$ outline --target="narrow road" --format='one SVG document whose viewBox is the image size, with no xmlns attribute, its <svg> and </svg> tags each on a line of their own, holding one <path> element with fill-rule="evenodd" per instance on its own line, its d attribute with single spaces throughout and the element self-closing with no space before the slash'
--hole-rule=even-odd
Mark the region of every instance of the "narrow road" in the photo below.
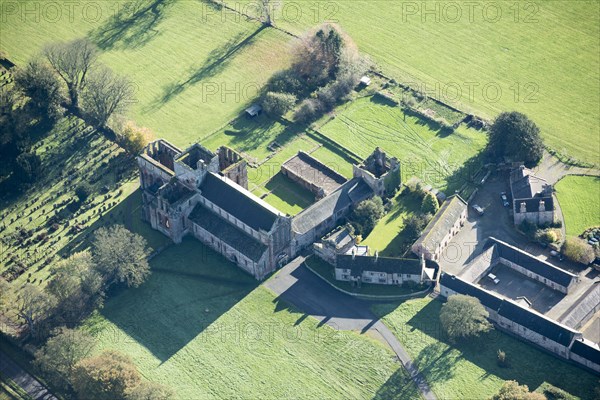
<svg viewBox="0 0 600 400">
<path fill-rule="evenodd" d="M 36 379 L 24 370 L 4 353 L 0 351 L 0 372 L 5 376 L 11 379 L 35 400 L 59 400 L 51 394 L 47 388 Z"/>
<path fill-rule="evenodd" d="M 297 257 L 264 284 L 281 299 L 292 304 L 300 310 L 335 329 L 359 331 L 365 333 L 370 330 L 378 332 L 396 354 L 398 358 L 426 400 L 435 400 L 436 396 L 431 390 L 424 377 L 413 363 L 411 358 L 398 340 L 385 324 L 378 319 L 371 311 L 369 302 L 357 299 L 337 291 L 301 264 L 305 261 L 303 257 Z"/>
</svg>

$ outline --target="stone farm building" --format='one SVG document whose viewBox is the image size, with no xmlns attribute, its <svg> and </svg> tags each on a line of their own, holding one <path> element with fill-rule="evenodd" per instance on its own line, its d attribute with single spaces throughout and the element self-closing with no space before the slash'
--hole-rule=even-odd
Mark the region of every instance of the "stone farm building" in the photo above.
<svg viewBox="0 0 600 400">
<path fill-rule="evenodd" d="M 335 276 L 336 280 L 354 282 L 359 285 L 362 283 L 366 283 L 390 285 L 400 285 L 409 282 L 413 282 L 416 284 L 421 284 L 425 282 L 431 282 L 435 278 L 436 266 L 428 264 L 424 258 L 418 259 L 409 259 L 385 257 L 379 257 L 376 252 L 375 256 L 364 255 L 360 256 L 352 254 L 338 254 L 334 265 L 335 269 Z"/>
<path fill-rule="evenodd" d="M 391 176 L 397 173 L 399 182 L 399 165 L 387 160 L 384 153 L 377 151 L 373 154 L 381 161 L 379 178 L 365 180 L 360 172 L 350 181 L 343 180 L 337 188 L 328 186 L 323 198 L 293 218 L 279 211 L 247 190 L 248 182 L 246 161 L 234 150 L 223 146 L 214 153 L 197 143 L 183 151 L 164 140 L 158 140 L 149 144 L 138 158 L 143 202 L 143 217 L 155 229 L 170 237 L 176 243 L 180 243 L 185 235 L 191 235 L 221 254 L 257 279 L 262 279 L 333 228 L 343 219 L 355 204 L 378 193 L 380 188 L 391 189 L 389 182 Z M 305 153 L 299 156 L 313 171 L 298 175 L 305 178 L 310 177 L 332 176 L 329 169 Z"/>
<path fill-rule="evenodd" d="M 484 245 L 483 251 L 466 267 L 464 272 L 460 277 L 471 282 L 478 282 L 481 278 L 485 276 L 495 267 L 500 264 L 504 265 L 519 273 L 539 282 L 552 289 L 560 292 L 564 294 L 568 294 L 571 288 L 576 284 L 578 279 L 577 275 L 571 273 L 538 258 L 518 248 L 490 236 Z"/>
<path fill-rule="evenodd" d="M 581 333 L 567 326 L 553 320 L 531 309 L 451 274 L 442 273 L 439 282 L 440 294 L 446 298 L 456 294 L 462 294 L 477 298 L 489 314 L 489 318 L 498 329 L 508 332 L 540 347 L 560 357 L 577 363 L 600 374 L 600 350 L 596 344 L 584 339 Z"/>
<path fill-rule="evenodd" d="M 515 226 L 525 221 L 540 225 L 553 223 L 555 218 L 554 209 L 554 201 L 552 195 L 552 186 L 543 179 L 537 176 L 529 169 L 524 166 L 520 166 L 512 171 L 509 178 L 512 200 L 512 208 Z"/>
<path fill-rule="evenodd" d="M 444 203 L 428 224 L 419 238 L 410 249 L 418 256 L 423 256 L 428 260 L 439 261 L 442 253 L 450 241 L 459 231 L 466 221 L 467 215 L 467 204 L 459 195 L 452 195 Z"/>
</svg>

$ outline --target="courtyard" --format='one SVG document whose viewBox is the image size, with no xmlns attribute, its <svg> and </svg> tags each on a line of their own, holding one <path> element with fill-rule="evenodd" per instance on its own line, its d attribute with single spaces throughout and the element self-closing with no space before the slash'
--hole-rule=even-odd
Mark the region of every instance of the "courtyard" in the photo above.
<svg viewBox="0 0 600 400">
<path fill-rule="evenodd" d="M 491 272 L 499 279 L 499 283 L 496 284 L 486 276 L 482 277 L 478 284 L 485 289 L 495 292 L 505 297 L 515 300 L 521 297 L 525 297 L 531 304 L 532 308 L 541 313 L 546 313 L 564 298 L 564 294 L 550 288 L 541 283 L 530 278 L 504 265 L 501 264 L 494 267 Z"/>
</svg>

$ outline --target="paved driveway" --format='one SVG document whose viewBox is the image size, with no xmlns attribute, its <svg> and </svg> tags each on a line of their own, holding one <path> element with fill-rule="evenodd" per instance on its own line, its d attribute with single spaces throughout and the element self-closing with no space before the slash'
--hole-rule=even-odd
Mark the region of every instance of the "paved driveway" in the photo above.
<svg viewBox="0 0 600 400">
<path fill-rule="evenodd" d="M 336 329 L 358 331 L 364 333 L 370 330 L 379 334 L 396 354 L 398 358 L 425 399 L 432 400 L 437 399 L 429 387 L 424 377 L 413 363 L 408 354 L 394 335 L 370 310 L 370 302 L 360 300 L 342 293 L 334 289 L 330 285 L 303 266 L 304 258 L 298 257 L 292 261 L 278 272 L 272 278 L 265 282 L 265 286 L 274 291 L 278 298 L 293 305 L 301 311 Z"/>
</svg>

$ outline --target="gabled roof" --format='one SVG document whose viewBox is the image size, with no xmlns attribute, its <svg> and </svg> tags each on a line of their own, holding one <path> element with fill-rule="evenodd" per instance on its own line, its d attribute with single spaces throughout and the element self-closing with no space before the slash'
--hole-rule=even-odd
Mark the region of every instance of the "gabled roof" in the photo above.
<svg viewBox="0 0 600 400">
<path fill-rule="evenodd" d="M 439 245 L 441 245 L 442 240 L 467 208 L 467 204 L 459 195 L 453 195 L 447 199 L 423 231 L 423 233 L 415 243 L 415 246 L 422 246 L 427 249 L 433 250 Z"/>
<path fill-rule="evenodd" d="M 361 276 L 364 271 L 382 272 L 389 273 L 421 275 L 422 271 L 421 266 L 421 261 L 417 259 L 407 259 L 384 257 L 366 256 L 336 255 L 336 268 L 351 269 L 351 276 Z"/>
<path fill-rule="evenodd" d="M 503 300 L 502 298 L 482 288 L 465 281 L 458 277 L 447 273 L 441 273 L 439 284 L 460 294 L 468 295 L 479 299 L 482 305 L 495 311 L 499 309 Z"/>
<path fill-rule="evenodd" d="M 544 200 L 544 211 L 554 211 L 553 197 L 550 196 L 546 197 L 537 197 L 530 199 L 521 199 L 514 201 L 514 213 L 520 213 L 521 207 L 521 203 L 525 203 L 526 207 L 526 212 L 539 212 L 540 200 Z"/>
<path fill-rule="evenodd" d="M 579 356 L 596 364 L 600 364 L 600 349 L 597 348 L 586 342 L 579 340 L 575 340 L 571 348 L 571 352 Z"/>
<path fill-rule="evenodd" d="M 562 286 L 567 287 L 571 284 L 572 280 L 576 278 L 576 275 L 559 268 L 528 253 L 499 240 L 490 236 L 483 249 L 487 249 L 491 246 L 495 246 L 493 258 L 499 257 L 528 269 L 534 273 L 543 277 Z"/>
<path fill-rule="evenodd" d="M 258 262 L 268 247 L 245 232 L 234 226 L 199 203 L 198 203 L 193 210 L 189 217 L 190 220 L 215 236 L 253 261 Z"/>
<path fill-rule="evenodd" d="M 351 205 L 370 197 L 374 194 L 371 188 L 364 182 L 362 178 L 354 178 L 341 186 L 334 192 L 320 200 L 294 217 L 292 221 L 292 227 L 295 233 L 303 234 L 316 227 L 324 221 L 333 216 L 339 211 L 345 209 Z"/>
<path fill-rule="evenodd" d="M 511 172 L 510 179 L 512 195 L 514 199 L 526 199 L 535 197 L 541 194 L 546 186 L 548 185 L 547 181 L 535 175 L 531 170 L 521 166 Z"/>
<path fill-rule="evenodd" d="M 209 172 L 206 175 L 200 187 L 203 196 L 210 201 L 225 211 L 252 228 L 257 231 L 259 230 L 270 231 L 278 217 L 281 214 L 274 208 L 258 198 L 248 191 L 228 179 Z"/>
<path fill-rule="evenodd" d="M 508 300 L 503 300 L 498 312 L 499 315 L 510 320 L 555 342 L 568 347 L 575 336 L 577 332 L 569 328 L 539 314 L 529 309 L 526 309 Z"/>
</svg>

